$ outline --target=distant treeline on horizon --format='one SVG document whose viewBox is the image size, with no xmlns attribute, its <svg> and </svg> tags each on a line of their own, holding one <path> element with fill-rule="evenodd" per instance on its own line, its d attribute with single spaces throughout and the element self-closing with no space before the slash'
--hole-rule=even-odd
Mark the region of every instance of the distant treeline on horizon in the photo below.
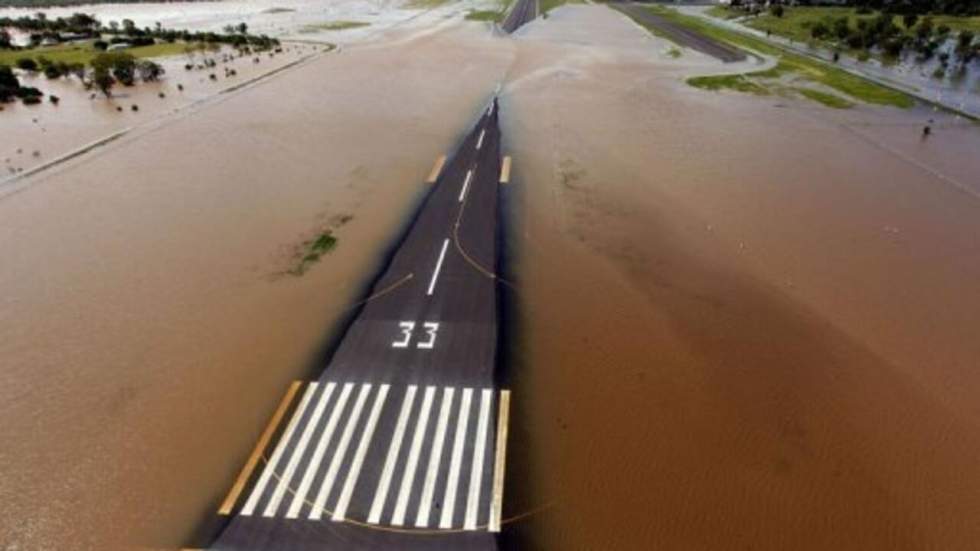
<svg viewBox="0 0 980 551">
<path fill-rule="evenodd" d="M 134 3 L 183 3 L 192 2 L 215 1 L 213 0 L 0 0 L 0 8 L 45 8 L 75 6 L 90 4 L 98 4 L 119 3 L 123 4 Z"/>
</svg>

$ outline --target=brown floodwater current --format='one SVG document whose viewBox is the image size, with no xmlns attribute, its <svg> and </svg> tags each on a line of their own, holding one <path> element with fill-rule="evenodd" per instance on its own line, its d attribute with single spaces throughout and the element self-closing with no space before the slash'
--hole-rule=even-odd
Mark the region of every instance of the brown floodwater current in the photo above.
<svg viewBox="0 0 980 551">
<path fill-rule="evenodd" d="M 0 198 L 0 550 L 177 548 L 221 499 L 289 381 L 315 370 L 319 349 L 424 191 L 423 180 L 434 158 L 451 148 L 499 81 L 506 153 L 515 159 L 514 183 L 506 188 L 516 315 L 508 369 L 515 397 L 505 516 L 535 513 L 508 525 L 509 541 L 521 549 L 973 549 L 980 538 L 980 341 L 974 337 L 980 322 L 980 131 L 941 112 L 863 107 L 838 112 L 796 99 L 703 92 L 685 86 L 684 76 L 720 71 L 719 64 L 691 51 L 673 59 L 666 44 L 601 5 L 562 8 L 510 38 L 493 37 L 480 23 L 447 24 L 423 33 L 406 30 L 321 58 L 219 101 L 132 134 L 100 152 L 31 178 L 21 192 Z M 346 214 L 337 249 L 302 277 L 285 276 L 297 244 Z M 935 134 L 923 142 L 921 125 L 935 118 Z"/>
</svg>

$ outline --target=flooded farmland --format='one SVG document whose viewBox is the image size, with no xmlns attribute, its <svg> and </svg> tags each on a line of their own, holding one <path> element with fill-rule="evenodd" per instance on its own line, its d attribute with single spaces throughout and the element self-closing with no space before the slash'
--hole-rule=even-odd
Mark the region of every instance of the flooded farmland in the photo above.
<svg viewBox="0 0 980 551">
<path fill-rule="evenodd" d="M 0 411 L 1 415 L 0 550 L 178 548 L 226 491 L 289 381 L 315 370 L 319 350 L 423 192 L 429 167 L 466 129 L 499 81 L 506 154 L 514 156 L 514 183 L 507 188 L 519 325 L 511 369 L 515 402 L 507 495 L 508 542 L 521 549 L 970 549 L 978 538 L 980 425 L 977 325 L 980 321 L 980 212 L 977 127 L 943 113 L 863 107 L 838 112 L 797 100 L 704 92 L 685 86 L 683 76 L 718 71 L 717 63 L 692 51 L 674 58 L 669 46 L 603 6 L 566 7 L 522 29 L 514 40 L 491 36 L 483 24 L 465 23 L 418 31 L 408 29 L 315 60 L 166 124 L 142 129 L 93 154 L 31 178 L 20 192 L 0 198 Z M 298 244 L 347 215 L 335 250 L 300 278 L 286 275 Z M 931 117 L 937 130 L 924 142 L 919 129 Z"/>
</svg>

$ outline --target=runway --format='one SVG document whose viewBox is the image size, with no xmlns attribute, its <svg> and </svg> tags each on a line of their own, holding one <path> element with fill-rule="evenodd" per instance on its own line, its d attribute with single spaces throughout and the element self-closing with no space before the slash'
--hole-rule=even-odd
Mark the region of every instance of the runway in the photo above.
<svg viewBox="0 0 980 551">
<path fill-rule="evenodd" d="M 497 344 L 497 305 L 496 250 L 498 185 L 508 178 L 510 160 L 501 160 L 497 102 L 493 99 L 450 160 L 434 169 L 432 191 L 318 380 L 298 385 L 275 429 L 278 437 L 268 442 L 251 472 L 243 472 L 243 482 L 225 511 L 231 519 L 211 548 L 245 550 L 297 549 L 496 549 L 496 534 L 501 528 L 509 390 L 496 388 L 494 374 Z"/>
</svg>

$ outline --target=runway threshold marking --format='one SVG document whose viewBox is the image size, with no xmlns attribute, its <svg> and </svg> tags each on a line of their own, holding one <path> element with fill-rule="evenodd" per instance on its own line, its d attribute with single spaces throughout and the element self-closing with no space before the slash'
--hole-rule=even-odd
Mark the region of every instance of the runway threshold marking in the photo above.
<svg viewBox="0 0 980 551">
<path fill-rule="evenodd" d="M 502 163 L 500 179 L 500 183 L 509 183 L 510 179 L 511 165 L 512 161 L 510 156 L 505 156 Z"/>
<path fill-rule="evenodd" d="M 442 170 L 447 158 L 445 155 L 438 157 L 427 179 L 426 183 L 432 184 L 436 182 Z"/>
<path fill-rule="evenodd" d="M 476 145 L 476 149 L 479 150 L 481 149 L 485 135 L 486 131 L 485 129 L 481 131 Z"/>
<path fill-rule="evenodd" d="M 234 484 L 219 508 L 218 514 L 226 516 L 230 514 L 238 500 L 247 482 L 250 478 L 260 458 L 265 450 L 302 383 L 301 381 L 293 381 L 290 385 L 252 452 Z"/>
<path fill-rule="evenodd" d="M 332 489 L 343 459 L 346 455 L 354 430 L 359 420 L 365 402 L 372 388 L 372 384 L 362 384 L 350 417 L 347 422 L 327 472 L 313 505 L 310 519 L 315 520 L 322 518 L 323 508 Z"/>
<path fill-rule="evenodd" d="M 428 386 L 425 391 L 421 410 L 416 423 L 415 431 L 411 445 L 407 462 L 404 468 L 401 486 L 398 494 L 391 524 L 395 526 L 403 526 L 405 518 L 421 450 L 428 423 L 436 387 Z"/>
<path fill-rule="evenodd" d="M 275 515 L 284 496 L 301 458 L 322 414 L 328 403 L 335 387 L 335 383 L 329 383 L 318 401 L 311 418 L 304 428 L 299 441 L 287 464 L 285 471 L 279 480 L 272 498 L 267 505 L 262 516 L 271 517 Z M 311 386 L 318 386 L 318 383 L 311 383 Z"/>
<path fill-rule="evenodd" d="M 501 390 L 499 398 L 497 432 L 495 445 L 496 449 L 494 472 L 488 530 L 492 532 L 500 532 L 501 528 L 502 503 L 503 499 L 506 452 L 508 429 L 510 394 L 510 390 Z"/>
<path fill-rule="evenodd" d="M 449 240 L 447 237 L 444 241 L 442 248 L 428 286 L 427 295 L 431 296 L 435 289 L 436 284 L 445 256 L 449 244 Z"/>
<path fill-rule="evenodd" d="M 460 406 L 459 419 L 454 440 L 448 480 L 443 501 L 443 508 L 439 528 L 448 529 L 452 527 L 453 516 L 463 454 L 473 390 L 469 388 L 464 388 Z"/>
<path fill-rule="evenodd" d="M 416 527 L 428 527 L 432 498 L 434 494 L 436 480 L 438 475 L 438 470 L 441 460 L 442 452 L 454 395 L 454 388 L 448 387 L 443 390 L 443 397 L 432 448 L 424 481 L 420 503 L 415 523 Z"/>
<path fill-rule="evenodd" d="M 353 491 L 365 458 L 371 440 L 390 387 L 388 384 L 382 384 L 379 393 L 376 397 L 362 436 L 336 506 L 332 516 L 332 521 L 343 521 L 346 517 L 346 512 L 353 494 Z"/>
<path fill-rule="evenodd" d="M 299 486 L 295 492 L 289 508 L 286 514 L 286 518 L 293 519 L 297 518 L 304 503 L 329 442 L 336 428 L 339 418 L 345 407 L 353 387 L 353 383 L 345 383 L 340 396 L 334 404 L 326 426 L 319 440 Z"/>
<path fill-rule="evenodd" d="M 309 385 L 304 393 L 299 405 L 289 423 L 272 456 L 266 465 L 259 480 L 248 499 L 240 514 L 244 516 L 251 516 L 277 466 L 292 435 L 309 402 L 316 387 L 315 385 Z"/>
<path fill-rule="evenodd" d="M 465 197 L 471 180 L 473 175 L 473 170 L 469 170 L 464 181 L 458 200 L 458 202 L 463 202 Z"/>
<path fill-rule="evenodd" d="M 470 482 L 464 521 L 464 530 L 475 530 L 476 526 L 479 507 L 480 493 L 483 479 L 482 475 L 487 438 L 489 414 L 493 395 L 492 389 L 484 389 L 481 393 L 481 401 L 475 438 L 474 455 L 471 465 Z"/>
<path fill-rule="evenodd" d="M 404 398 L 386 459 L 368 518 L 367 523 L 378 524 L 384 507 L 398 455 L 404 435 L 408 419 L 417 389 L 416 385 L 410 385 Z"/>
</svg>

